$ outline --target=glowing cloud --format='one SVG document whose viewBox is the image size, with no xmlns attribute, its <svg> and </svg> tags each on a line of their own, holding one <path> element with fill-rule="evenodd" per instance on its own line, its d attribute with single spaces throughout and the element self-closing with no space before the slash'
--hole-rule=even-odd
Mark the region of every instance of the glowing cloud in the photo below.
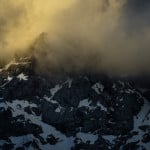
<svg viewBox="0 0 150 150">
<path fill-rule="evenodd" d="M 10 58 L 15 52 L 30 51 L 35 57 L 37 61 L 37 67 L 40 71 L 49 72 L 53 71 L 60 72 L 74 72 L 82 71 L 97 72 L 126 73 L 130 73 L 149 72 L 150 70 L 147 66 L 150 62 L 149 58 L 150 54 L 149 50 L 150 28 L 145 21 L 150 17 L 149 12 L 144 9 L 138 8 L 137 1 L 131 3 L 127 0 L 120 1 L 116 0 L 44 0 L 46 1 L 38 0 L 22 0 L 18 1 L 10 0 L 6 2 L 5 0 L 0 0 L 0 46 L 1 58 Z M 148 10 L 150 2 L 142 6 Z M 140 9 L 140 12 L 136 11 Z"/>
</svg>

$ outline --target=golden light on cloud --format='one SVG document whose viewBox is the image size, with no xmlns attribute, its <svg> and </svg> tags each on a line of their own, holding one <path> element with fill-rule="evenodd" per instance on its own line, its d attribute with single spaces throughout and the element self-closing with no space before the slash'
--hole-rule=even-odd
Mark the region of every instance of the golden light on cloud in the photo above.
<svg viewBox="0 0 150 150">
<path fill-rule="evenodd" d="M 2 36 L 2 40 L 0 44 L 0 49 L 6 49 L 10 52 L 10 51 L 14 51 L 17 49 L 21 49 L 29 45 L 39 34 L 43 32 L 47 32 L 49 29 L 54 28 L 53 20 L 54 14 L 55 16 L 58 12 L 62 11 L 67 8 L 72 4 L 73 0 L 65 0 L 67 1 L 59 0 L 45 0 L 44 2 L 41 0 L 20 0 L 16 2 L 17 1 L 10 0 L 6 2 L 5 0 L 0 0 L 0 12 L 1 24 L 0 22 L 1 29 L 3 33 Z"/>
<path fill-rule="evenodd" d="M 126 27 L 132 23 L 128 21 L 127 14 L 124 10 L 127 0 L 120 1 L 116 0 L 43 0 L 20 0 L 18 1 L 10 0 L 6 2 L 6 0 L 0 0 L 0 50 L 1 54 L 0 58 L 11 58 L 14 53 L 20 51 L 20 52 L 25 51 L 32 45 L 35 51 L 33 53 L 38 63 L 38 68 L 42 70 L 50 70 L 54 69 L 58 70 L 73 71 L 87 70 L 92 71 L 108 71 L 117 70 L 117 72 L 139 71 L 146 69 L 147 71 L 146 65 L 149 60 L 150 53 L 146 50 L 149 48 L 149 44 L 148 40 L 150 36 L 150 29 L 143 27 L 140 30 L 134 29 L 135 31 L 131 33 Z M 40 36 L 41 33 L 46 33 L 46 36 Z M 140 53 L 142 48 L 142 54 Z M 51 64 L 48 67 L 47 64 Z M 139 53 L 141 54 L 139 58 Z M 135 67 L 138 66 L 138 69 Z"/>
</svg>

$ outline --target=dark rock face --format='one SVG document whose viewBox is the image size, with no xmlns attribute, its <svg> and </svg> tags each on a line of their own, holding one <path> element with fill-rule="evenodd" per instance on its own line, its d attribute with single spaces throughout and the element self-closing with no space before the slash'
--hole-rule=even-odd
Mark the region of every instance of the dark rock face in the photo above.
<svg viewBox="0 0 150 150">
<path fill-rule="evenodd" d="M 27 58 L 10 64 L 6 67 L 0 70 L 0 149 L 34 149 L 48 150 L 51 149 L 59 150 L 63 149 L 68 150 L 70 149 L 75 150 L 81 149 L 90 150 L 100 150 L 98 149 L 107 150 L 117 150 L 121 149 L 125 150 L 130 149 L 134 150 L 143 149 L 148 149 L 150 146 L 150 104 L 148 100 L 148 94 L 145 92 L 150 90 L 147 85 L 141 87 L 136 83 L 123 78 L 114 78 L 103 75 L 84 74 L 72 75 L 64 75 L 61 77 L 54 80 L 54 77 L 45 77 L 34 72 L 34 67 L 30 59 Z"/>
<path fill-rule="evenodd" d="M 13 118 L 12 113 L 10 109 L 6 109 L 8 110 L 1 111 L 0 114 L 0 123 L 1 121 L 0 128 L 1 128 L 0 133 L 0 138 L 2 138 L 6 136 L 19 136 L 27 134 L 38 134 L 42 133 L 42 129 L 39 125 L 35 124 L 32 123 L 27 120 L 27 122 L 24 117 L 25 116 L 20 116 L 14 117 Z"/>
<path fill-rule="evenodd" d="M 47 89 L 48 89 L 47 85 L 45 80 L 39 77 L 36 78 L 32 77 L 28 80 L 28 82 L 23 81 L 19 81 L 17 80 L 19 79 L 15 78 L 11 81 L 10 82 L 10 83 L 6 85 L 4 89 L 2 91 L 2 97 L 4 97 L 4 98 L 9 100 L 13 99 L 17 99 L 32 98 L 30 97 L 35 96 L 37 95 L 41 97 L 44 96 L 42 95 L 48 93 Z"/>
</svg>

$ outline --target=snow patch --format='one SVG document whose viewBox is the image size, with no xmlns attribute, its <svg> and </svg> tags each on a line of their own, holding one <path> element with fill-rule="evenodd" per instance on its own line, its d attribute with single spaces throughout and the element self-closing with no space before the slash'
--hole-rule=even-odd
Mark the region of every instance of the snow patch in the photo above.
<svg viewBox="0 0 150 150">
<path fill-rule="evenodd" d="M 82 140 L 85 144 L 87 141 L 90 141 L 90 144 L 94 144 L 97 139 L 98 139 L 98 135 L 94 135 L 90 133 L 86 133 L 81 132 L 77 133 L 76 137 L 82 139 Z"/>
<path fill-rule="evenodd" d="M 119 80 L 118 79 L 118 83 L 123 87 L 125 87 L 125 83 Z"/>
<path fill-rule="evenodd" d="M 86 106 L 84 107 L 90 107 L 91 101 L 90 103 L 89 99 L 85 99 L 85 100 L 80 101 L 78 108 Z"/>
<path fill-rule="evenodd" d="M 149 149 L 149 143 L 144 143 L 141 141 L 143 136 L 143 135 L 146 133 L 139 129 L 139 126 L 148 125 L 150 125 L 150 119 L 149 121 L 150 115 L 150 103 L 146 100 L 144 100 L 144 104 L 141 109 L 141 110 L 138 114 L 138 115 L 134 117 L 134 127 L 133 131 L 138 131 L 138 134 L 127 140 L 127 143 L 134 142 L 135 142 L 139 141 L 139 145 L 141 145 L 145 147 L 147 149 Z"/>
<path fill-rule="evenodd" d="M 56 112 L 60 113 L 64 108 L 59 105 L 55 110 L 55 112 Z"/>
<path fill-rule="evenodd" d="M 99 101 L 97 104 L 97 107 L 98 105 L 101 109 L 102 110 L 104 111 L 107 112 L 107 108 L 105 107 L 101 104 L 100 103 Z"/>
<path fill-rule="evenodd" d="M 28 80 L 28 76 L 24 75 L 24 73 L 22 73 L 18 75 L 17 78 L 21 81 L 22 80 L 27 81 Z"/>
<path fill-rule="evenodd" d="M 100 94 L 102 91 L 103 93 L 104 87 L 101 83 L 97 83 L 93 85 L 92 88 L 93 89 L 94 89 L 97 94 Z"/>
<path fill-rule="evenodd" d="M 7 79 L 7 81 L 10 81 L 14 78 L 9 76 L 8 76 Z"/>
<path fill-rule="evenodd" d="M 84 107 L 88 107 L 90 109 L 88 110 L 93 110 L 97 108 L 93 106 L 91 106 L 92 101 L 89 101 L 89 99 L 86 99 L 81 101 L 80 102 L 78 106 L 78 108 Z M 105 107 L 101 104 L 99 103 L 101 102 L 97 102 L 97 106 L 98 106 L 102 109 L 100 110 L 107 111 L 107 108 Z"/>
<path fill-rule="evenodd" d="M 2 102 L 1 104 L 0 102 L 0 108 L 4 108 L 6 110 L 8 107 L 6 103 Z"/>
<path fill-rule="evenodd" d="M 55 100 L 50 99 L 53 97 L 49 97 L 45 96 L 44 97 L 45 100 L 54 104 L 60 104 Z"/>
<path fill-rule="evenodd" d="M 54 88 L 50 89 L 50 91 L 53 97 L 55 94 L 56 93 L 62 88 L 62 86 L 58 84 L 58 86 L 57 84 Z"/>
<path fill-rule="evenodd" d="M 138 127 L 144 125 L 145 125 L 148 124 L 146 125 L 150 124 L 150 120 L 146 119 L 149 117 L 150 117 L 150 112 L 148 115 L 148 113 L 150 110 L 150 103 L 146 100 L 144 100 L 144 104 L 141 109 L 141 110 L 138 115 L 134 117 L 134 130 L 138 130 Z"/>
<path fill-rule="evenodd" d="M 108 141 L 112 144 L 114 143 L 114 141 L 117 137 L 113 135 L 105 135 L 101 137 L 105 138 L 104 139 Z"/>
<path fill-rule="evenodd" d="M 46 141 L 46 138 L 51 134 L 55 136 L 53 137 L 59 138 L 58 144 L 57 142 L 56 145 L 52 145 L 48 144 L 42 145 L 39 140 L 35 139 L 35 137 L 33 135 L 29 135 L 14 137 L 10 137 L 10 138 L 15 145 L 14 150 L 18 147 L 29 141 L 33 141 L 34 139 L 37 141 L 40 148 L 40 149 L 47 150 L 62 150 L 60 149 L 70 150 L 74 145 L 74 138 L 72 137 L 65 137 L 67 136 L 58 131 L 53 127 L 43 122 L 42 121 L 41 116 L 37 116 L 30 114 L 26 113 L 24 110 L 24 108 L 28 106 L 32 107 L 36 107 L 37 105 L 32 103 L 31 105 L 28 101 L 20 101 L 16 100 L 11 103 L 7 103 L 7 106 L 11 107 L 13 111 L 13 116 L 15 117 L 19 115 L 24 115 L 25 119 L 27 120 L 29 119 L 32 123 L 36 124 L 41 127 L 43 131 L 44 132 L 39 135 L 42 136 Z M 0 141 L 0 146 L 2 143 L 2 145 L 4 144 L 3 141 Z M 31 147 L 28 149 L 32 150 L 33 148 Z M 1 105 L 3 105 L 2 103 Z"/>
<path fill-rule="evenodd" d="M 135 91 L 130 89 L 128 89 L 124 91 L 128 94 L 132 94 L 136 92 Z"/>
<path fill-rule="evenodd" d="M 21 100 L 14 100 L 13 103 L 7 102 L 6 104 L 7 106 L 12 108 L 12 113 L 14 118 L 15 117 L 19 115 L 24 114 L 24 108 L 29 106 L 30 107 L 37 107 L 37 105 L 32 103 L 27 102 L 29 101 Z"/>
<path fill-rule="evenodd" d="M 15 137 L 10 137 L 11 140 L 14 145 L 14 146 L 13 150 L 14 150 L 19 147 L 20 147 L 24 144 L 28 142 L 33 141 L 34 137 L 30 134 L 28 135 L 21 136 Z"/>
<path fill-rule="evenodd" d="M 0 140 L 0 146 L 2 146 L 7 143 L 5 140 Z"/>
<path fill-rule="evenodd" d="M 72 84 L 72 80 L 73 81 L 71 78 L 67 78 L 69 79 L 64 83 L 67 83 L 68 84 L 68 88 L 71 88 Z"/>
</svg>

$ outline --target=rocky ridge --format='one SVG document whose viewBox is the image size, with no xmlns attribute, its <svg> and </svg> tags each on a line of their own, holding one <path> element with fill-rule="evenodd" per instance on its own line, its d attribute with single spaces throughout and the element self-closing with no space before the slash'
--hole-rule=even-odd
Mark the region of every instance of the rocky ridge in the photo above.
<svg viewBox="0 0 150 150">
<path fill-rule="evenodd" d="M 5 150 L 50 150 L 101 150 L 136 150 L 140 149 L 145 150 L 149 150 L 150 144 L 150 107 L 149 94 L 149 89 L 138 86 L 133 82 L 124 78 L 115 78 L 104 75 L 82 74 L 70 75 L 72 74 L 66 74 L 59 77 L 52 76 L 46 77 L 35 72 L 34 69 L 34 65 L 31 58 L 23 58 L 16 61 L 12 61 L 5 67 L 0 69 L 0 149 Z"/>
</svg>

